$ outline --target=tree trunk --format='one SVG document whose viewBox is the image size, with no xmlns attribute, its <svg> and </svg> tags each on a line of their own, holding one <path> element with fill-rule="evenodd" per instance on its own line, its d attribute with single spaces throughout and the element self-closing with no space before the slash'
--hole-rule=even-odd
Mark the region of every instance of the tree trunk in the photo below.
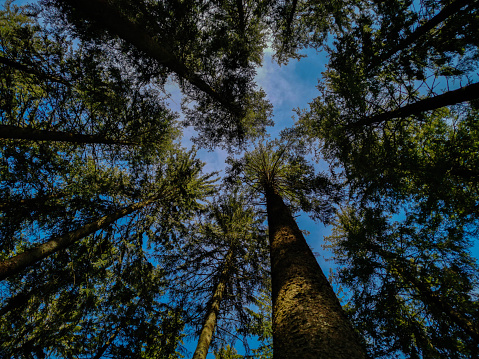
<svg viewBox="0 0 479 359">
<path fill-rule="evenodd" d="M 346 129 L 352 129 L 364 126 L 368 126 L 387 121 L 396 118 L 403 118 L 429 111 L 441 108 L 446 106 L 453 105 L 464 102 L 474 100 L 479 98 L 479 83 L 475 83 L 467 86 L 432 97 L 424 99 L 389 112 L 382 113 L 377 115 L 361 119 L 346 126 Z"/>
<path fill-rule="evenodd" d="M 15 256 L 0 263 L 0 281 L 32 265 L 38 261 L 49 256 L 54 253 L 66 248 L 77 241 L 89 235 L 94 233 L 98 230 L 106 227 L 123 217 L 156 201 L 160 196 L 155 196 L 140 203 L 136 203 L 121 209 L 114 213 L 103 217 L 67 234 L 54 238 L 49 241 Z"/>
<path fill-rule="evenodd" d="M 226 288 L 228 282 L 233 259 L 233 249 L 230 248 L 225 258 L 224 267 L 221 273 L 219 281 L 215 288 L 213 296 L 210 301 L 207 314 L 199 337 L 197 346 L 194 354 L 193 359 L 206 359 L 209 347 L 211 343 L 215 328 L 221 301 L 222 301 Z"/>
<path fill-rule="evenodd" d="M 454 309 L 450 304 L 445 301 L 431 289 L 431 285 L 418 279 L 418 267 L 409 261 L 397 259 L 394 254 L 384 250 L 378 246 L 373 246 L 374 250 L 390 264 L 397 272 L 396 276 L 413 286 L 418 293 L 421 300 L 432 312 L 444 314 L 450 318 L 450 320 L 461 328 L 479 344 L 479 330 L 477 326 L 473 324 L 470 320 L 461 313 Z"/>
<path fill-rule="evenodd" d="M 235 105 L 226 101 L 206 82 L 198 75 L 189 70 L 184 63 L 179 60 L 170 48 L 166 42 L 162 42 L 158 35 L 154 38 L 144 30 L 136 23 L 122 15 L 114 5 L 118 1 L 96 0 L 63 0 L 59 3 L 67 3 L 86 18 L 92 19 L 105 29 L 134 46 L 139 50 L 174 72 L 180 77 L 188 81 L 193 85 L 220 103 L 226 108 L 232 110 L 235 114 L 239 109 Z M 164 37 L 168 34 L 162 34 Z"/>
<path fill-rule="evenodd" d="M 72 133 L 59 131 L 41 130 L 10 125 L 0 125 L 0 139 L 17 139 L 37 141 L 50 141 L 67 142 L 83 144 L 105 144 L 128 145 L 135 145 L 135 143 L 130 141 L 123 141 L 110 139 L 97 135 L 89 135 Z"/>
<path fill-rule="evenodd" d="M 440 12 L 425 23 L 418 27 L 406 38 L 400 41 L 395 47 L 369 62 L 367 69 L 370 70 L 392 57 L 395 54 L 400 51 L 405 49 L 417 41 L 424 35 L 425 35 L 435 27 L 448 18 L 456 13 L 462 8 L 472 2 L 469 0 L 456 0 L 443 8 Z"/>
<path fill-rule="evenodd" d="M 273 359 L 346 359 L 365 358 L 365 352 L 359 341 L 358 337 L 345 314 L 333 290 L 321 269 L 291 213 L 280 196 L 274 190 L 266 190 L 266 196 L 271 256 L 273 319 Z"/>
</svg>

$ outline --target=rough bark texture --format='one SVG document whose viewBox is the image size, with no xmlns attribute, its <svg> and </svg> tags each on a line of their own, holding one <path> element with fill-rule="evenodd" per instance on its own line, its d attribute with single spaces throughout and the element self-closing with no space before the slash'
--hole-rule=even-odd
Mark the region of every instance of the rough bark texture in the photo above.
<svg viewBox="0 0 479 359">
<path fill-rule="evenodd" d="M 110 139 L 97 135 L 89 135 L 72 133 L 59 131 L 41 130 L 30 128 L 25 128 L 9 125 L 0 125 L 0 139 L 17 139 L 37 141 L 50 141 L 67 142 L 85 144 L 105 144 L 128 145 L 133 145 L 136 143 L 129 141 L 122 141 Z"/>
<path fill-rule="evenodd" d="M 193 359 L 206 359 L 207 355 L 212 339 L 216 325 L 218 312 L 219 312 L 220 304 L 223 298 L 228 280 L 233 258 L 233 251 L 231 248 L 226 255 L 223 269 L 219 281 L 216 286 L 213 296 L 210 302 L 204 324 L 199 337 L 197 346 L 194 354 Z"/>
<path fill-rule="evenodd" d="M 479 98 L 479 83 L 475 83 L 467 86 L 432 97 L 421 100 L 398 109 L 362 119 L 347 126 L 348 129 L 372 125 L 396 118 L 403 118 L 444 107 L 468 101 L 474 100 Z"/>
<path fill-rule="evenodd" d="M 273 359 L 343 359 L 366 358 L 365 353 L 331 286 L 322 271 L 306 241 L 290 212 L 279 195 L 270 189 L 266 194 L 271 254 L 272 279 L 273 321 Z"/>
<path fill-rule="evenodd" d="M 100 229 L 104 228 L 121 218 L 129 214 L 150 204 L 159 198 L 156 196 L 145 201 L 131 205 L 109 215 L 103 217 L 78 229 L 59 237 L 54 238 L 36 247 L 26 251 L 0 263 L 0 281 L 12 275 L 17 273 L 40 260 L 49 256 L 54 253 L 66 248 L 75 242 L 95 232 Z"/>
</svg>

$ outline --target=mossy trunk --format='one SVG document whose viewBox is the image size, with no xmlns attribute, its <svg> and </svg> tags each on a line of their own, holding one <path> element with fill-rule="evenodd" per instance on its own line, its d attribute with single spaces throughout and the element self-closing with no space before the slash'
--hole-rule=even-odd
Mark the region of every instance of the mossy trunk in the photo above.
<svg viewBox="0 0 479 359">
<path fill-rule="evenodd" d="M 208 307 L 208 311 L 199 337 L 197 346 L 194 354 L 193 359 L 206 359 L 207 355 L 212 339 L 216 325 L 220 304 L 223 298 L 229 278 L 233 257 L 233 251 L 231 248 L 226 255 L 223 269 Z"/>
<path fill-rule="evenodd" d="M 333 290 L 321 269 L 291 213 L 279 195 L 270 189 L 266 194 L 271 256 L 273 319 L 273 359 L 280 359 L 349 359 L 366 357 L 364 349 L 343 310 Z"/>
</svg>

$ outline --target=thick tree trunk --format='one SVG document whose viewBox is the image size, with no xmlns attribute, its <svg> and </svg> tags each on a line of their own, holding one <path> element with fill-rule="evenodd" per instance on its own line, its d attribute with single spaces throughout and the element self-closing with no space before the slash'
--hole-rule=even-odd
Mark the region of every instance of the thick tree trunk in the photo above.
<svg viewBox="0 0 479 359">
<path fill-rule="evenodd" d="M 197 346 L 192 359 L 206 359 L 207 354 L 212 340 L 216 324 L 221 301 L 222 301 L 226 288 L 228 282 L 233 259 L 233 250 L 230 248 L 225 258 L 223 270 L 222 270 L 219 281 L 215 288 L 213 296 L 210 301 L 207 314 L 199 337 Z"/>
<path fill-rule="evenodd" d="M 359 338 L 352 327 L 327 279 L 323 273 L 304 237 L 287 207 L 280 196 L 272 190 L 268 190 L 266 196 L 271 254 L 273 317 L 273 359 L 344 359 L 365 358 L 365 352 L 359 342 Z"/>
<path fill-rule="evenodd" d="M 133 204 L 101 218 L 67 234 L 52 239 L 47 242 L 26 251 L 0 263 L 0 281 L 12 275 L 17 273 L 40 260 L 49 256 L 61 250 L 66 248 L 77 241 L 99 230 L 108 226 L 117 220 L 127 215 L 152 203 L 157 200 L 160 196 L 154 196 L 149 199 L 139 203 Z"/>
<path fill-rule="evenodd" d="M 459 11 L 459 10 L 473 1 L 469 0 L 456 0 L 443 8 L 439 13 L 423 24 L 419 26 L 406 38 L 400 41 L 397 46 L 369 62 L 368 66 L 368 70 L 372 69 L 388 59 L 398 52 L 404 50 L 411 45 L 419 40 L 422 36 L 426 34 L 442 22 Z"/>
<path fill-rule="evenodd" d="M 97 135 L 89 135 L 72 133 L 59 131 L 41 130 L 10 125 L 0 125 L 0 139 L 17 139 L 37 141 L 50 141 L 67 142 L 83 144 L 104 144 L 127 145 L 135 145 L 135 143 L 130 141 L 122 141 L 110 139 Z"/>
<path fill-rule="evenodd" d="M 396 118 L 403 118 L 429 111 L 456 104 L 477 99 L 479 98 L 479 83 L 475 83 L 467 86 L 432 97 L 424 99 L 389 112 L 382 113 L 377 115 L 361 119 L 346 126 L 346 129 L 352 129 L 360 127 L 373 125 Z"/>
</svg>

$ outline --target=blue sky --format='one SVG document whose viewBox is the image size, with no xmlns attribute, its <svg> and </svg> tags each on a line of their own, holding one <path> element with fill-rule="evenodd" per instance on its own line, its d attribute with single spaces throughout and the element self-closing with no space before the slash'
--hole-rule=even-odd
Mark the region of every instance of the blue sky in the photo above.
<svg viewBox="0 0 479 359">
<path fill-rule="evenodd" d="M 295 114 L 293 110 L 297 108 L 309 108 L 308 104 L 318 95 L 317 84 L 327 60 L 324 53 L 319 53 L 314 50 L 305 51 L 307 57 L 300 60 L 292 60 L 286 65 L 280 66 L 272 60 L 273 50 L 265 49 L 263 66 L 257 69 L 256 81 L 258 86 L 266 92 L 268 100 L 273 104 L 273 119 L 276 124 L 268 129 L 268 134 L 273 138 L 279 135 L 280 131 L 293 126 Z M 307 215 L 303 214 L 296 219 L 300 229 L 310 232 L 305 238 L 313 251 L 321 255 L 316 258 L 327 277 L 330 269 L 334 267 L 334 262 L 326 260 L 331 258 L 331 253 L 321 248 L 324 236 L 329 235 L 331 231 L 319 223 L 313 221 Z M 225 160 L 228 155 L 226 151 L 219 149 L 214 151 L 201 150 L 197 153 L 200 159 L 206 162 L 205 171 L 223 171 L 225 167 Z M 179 110 L 181 99 L 180 92 L 175 84 L 170 84 L 165 88 L 171 93 L 170 104 L 171 108 Z M 188 139 L 196 134 L 193 129 L 187 129 L 184 133 L 183 143 L 189 147 L 193 144 Z M 193 352 L 197 343 L 193 341 L 186 344 L 187 349 Z M 242 353 L 242 343 L 236 343 L 237 350 Z M 213 354 L 209 354 L 207 359 L 214 358 Z M 253 348 L 254 343 L 250 343 Z"/>
<path fill-rule="evenodd" d="M 317 84 L 327 60 L 324 54 L 311 50 L 304 52 L 308 56 L 299 61 L 293 60 L 287 65 L 280 66 L 272 61 L 272 50 L 267 49 L 264 56 L 263 66 L 257 69 L 256 79 L 258 86 L 264 89 L 274 108 L 274 118 L 275 126 L 268 129 L 268 133 L 273 137 L 277 136 L 282 129 L 290 127 L 294 124 L 294 108 L 307 108 L 309 103 L 318 95 Z M 331 253 L 321 248 L 324 236 L 330 234 L 330 230 L 322 225 L 314 222 L 306 215 L 301 215 L 297 220 L 299 227 L 311 233 L 306 238 L 313 251 L 321 254 L 316 258 L 327 277 L 330 269 L 334 267 L 334 263 L 326 260 L 331 257 Z M 228 153 L 223 150 L 210 151 L 200 150 L 197 155 L 206 163 L 205 170 L 207 172 L 224 170 Z M 172 109 L 179 110 L 181 101 L 181 96 L 176 84 L 170 84 L 165 87 L 172 94 L 169 102 Z M 195 132 L 187 128 L 184 134 L 184 143 L 187 147 L 192 145 L 189 139 Z M 193 353 L 197 341 L 193 341 L 186 346 Z M 472 253 L 477 259 L 479 255 L 479 249 L 476 245 Z M 32 1 L 18 0 L 14 4 L 21 5 Z M 236 346 L 241 350 L 241 343 Z M 213 358 L 212 353 L 207 358 Z"/>
</svg>

